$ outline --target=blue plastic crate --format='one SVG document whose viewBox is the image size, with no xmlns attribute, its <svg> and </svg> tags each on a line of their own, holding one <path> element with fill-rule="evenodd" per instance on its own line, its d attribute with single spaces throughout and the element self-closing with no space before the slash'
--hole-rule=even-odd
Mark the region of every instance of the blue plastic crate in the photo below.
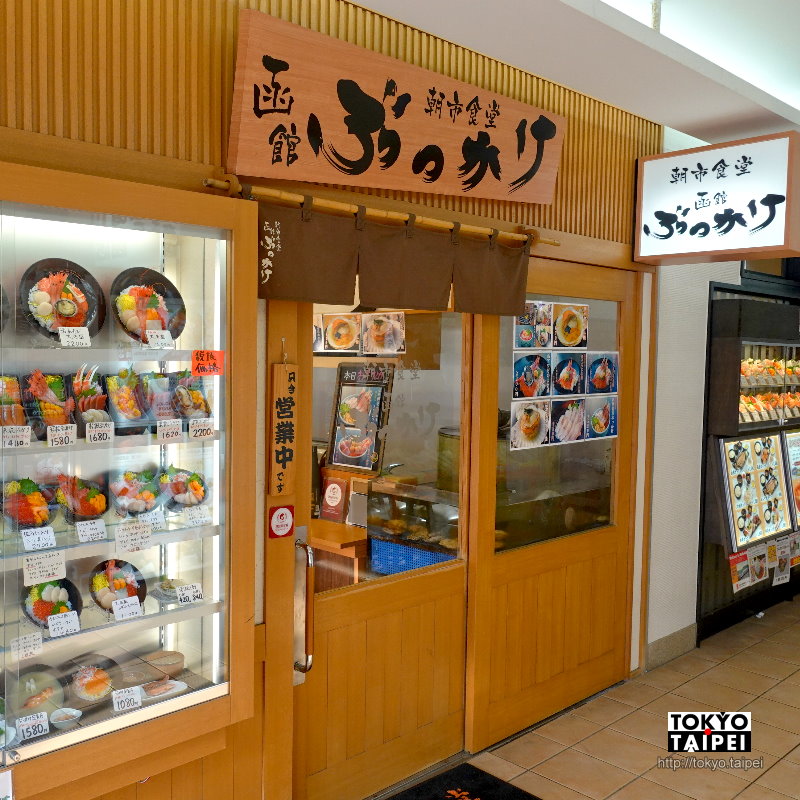
<svg viewBox="0 0 800 800">
<path fill-rule="evenodd" d="M 455 559 L 456 555 L 428 550 L 400 542 L 393 542 L 370 537 L 370 548 L 371 568 L 373 572 L 386 575 L 399 573 L 418 568 L 432 565 Z"/>
</svg>

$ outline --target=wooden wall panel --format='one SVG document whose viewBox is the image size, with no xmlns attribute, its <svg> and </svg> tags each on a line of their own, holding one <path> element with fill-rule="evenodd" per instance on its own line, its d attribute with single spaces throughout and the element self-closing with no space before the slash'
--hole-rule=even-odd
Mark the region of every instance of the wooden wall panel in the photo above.
<svg viewBox="0 0 800 800">
<path fill-rule="evenodd" d="M 660 152 L 661 126 L 505 64 L 341 0 L 99 0 L 0 0 L 0 96 L 0 126 L 216 167 L 224 163 L 233 77 L 238 8 L 253 8 L 367 48 L 566 116 L 568 127 L 555 199 L 551 206 L 374 190 L 363 193 L 427 204 L 433 207 L 629 244 L 634 197 L 634 169 L 636 157 Z"/>
</svg>

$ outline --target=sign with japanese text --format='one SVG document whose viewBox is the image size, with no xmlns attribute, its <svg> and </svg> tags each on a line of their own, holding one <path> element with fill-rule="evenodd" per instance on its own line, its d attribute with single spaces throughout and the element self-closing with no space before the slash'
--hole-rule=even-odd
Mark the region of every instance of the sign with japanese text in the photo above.
<svg viewBox="0 0 800 800">
<path fill-rule="evenodd" d="M 297 377 L 299 373 L 298 365 L 282 363 L 273 365 L 270 397 L 271 421 L 269 447 L 270 460 L 269 481 L 269 494 L 274 495 L 287 495 L 294 493 L 295 481 L 295 457 L 297 450 Z"/>
<path fill-rule="evenodd" d="M 637 216 L 635 238 L 635 261 L 654 264 L 669 264 L 766 258 L 782 258 L 800 255 L 800 205 L 796 195 L 800 189 L 800 133 L 788 132 L 779 134 L 648 157 L 639 160 Z"/>
<path fill-rule="evenodd" d="M 227 171 L 245 175 L 546 204 L 552 202 L 567 120 L 550 112 L 255 11 L 241 10 Z"/>
<path fill-rule="evenodd" d="M 216 350 L 192 350 L 192 376 L 198 377 L 220 375 L 224 375 L 225 352 Z"/>
</svg>

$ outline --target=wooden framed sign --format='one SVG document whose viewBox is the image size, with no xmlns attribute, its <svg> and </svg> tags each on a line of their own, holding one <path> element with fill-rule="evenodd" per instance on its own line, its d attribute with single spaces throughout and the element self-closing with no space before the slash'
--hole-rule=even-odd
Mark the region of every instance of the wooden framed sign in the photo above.
<svg viewBox="0 0 800 800">
<path fill-rule="evenodd" d="M 635 261 L 653 264 L 671 264 L 800 256 L 800 135 L 796 131 L 776 134 L 642 158 L 638 163 Z"/>
<path fill-rule="evenodd" d="M 296 400 L 298 365 L 285 363 L 272 364 L 272 377 L 270 397 L 271 415 L 269 450 L 269 494 L 278 496 L 292 494 L 295 490 L 295 482 L 296 466 L 295 462 L 297 411 Z"/>
<path fill-rule="evenodd" d="M 552 201 L 566 124 L 561 116 L 295 25 L 254 10 L 241 10 L 227 169 L 240 175 L 456 195 L 544 204 Z"/>
</svg>

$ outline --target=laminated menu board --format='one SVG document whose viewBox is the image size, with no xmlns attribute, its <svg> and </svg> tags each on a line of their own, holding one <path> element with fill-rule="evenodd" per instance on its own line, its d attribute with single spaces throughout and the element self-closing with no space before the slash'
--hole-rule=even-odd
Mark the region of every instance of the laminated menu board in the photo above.
<svg viewBox="0 0 800 800">
<path fill-rule="evenodd" d="M 786 451 L 787 477 L 791 492 L 791 505 L 796 521 L 800 520 L 800 430 L 789 431 L 784 434 Z"/>
<path fill-rule="evenodd" d="M 727 439 L 720 442 L 728 520 L 730 528 L 732 547 L 734 551 L 792 529 L 781 439 L 778 433 L 745 439 Z"/>
</svg>

